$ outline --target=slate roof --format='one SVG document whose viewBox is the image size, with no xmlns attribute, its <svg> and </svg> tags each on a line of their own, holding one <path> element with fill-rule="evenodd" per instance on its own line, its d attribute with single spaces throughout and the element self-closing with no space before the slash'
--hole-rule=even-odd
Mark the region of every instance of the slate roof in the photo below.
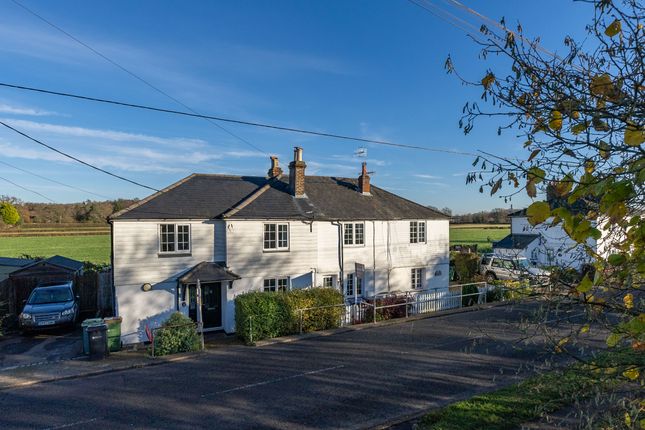
<svg viewBox="0 0 645 430">
<path fill-rule="evenodd" d="M 499 241 L 493 243 L 493 248 L 514 249 L 524 249 L 532 242 L 539 237 L 539 235 L 523 234 L 510 234 Z"/>
<path fill-rule="evenodd" d="M 179 278 L 179 282 L 186 284 L 192 284 L 196 283 L 198 279 L 202 282 L 219 281 L 230 281 L 240 279 L 240 276 L 226 269 L 226 267 L 218 263 L 212 262 L 201 262 L 195 266 L 182 276 Z"/>
<path fill-rule="evenodd" d="M 370 197 L 363 195 L 357 190 L 358 180 L 352 178 L 305 176 L 305 198 L 295 198 L 289 193 L 287 174 L 280 179 L 269 179 L 262 177 L 236 176 L 204 174 L 194 174 L 114 215 L 110 219 L 208 219 L 217 218 L 240 219 L 284 219 L 345 220 L 448 219 L 445 214 L 418 204 L 372 185 Z"/>
<path fill-rule="evenodd" d="M 16 258 L 0 257 L 0 266 L 18 267 L 22 267 L 26 266 L 35 262 L 35 260 L 30 259 Z"/>
</svg>

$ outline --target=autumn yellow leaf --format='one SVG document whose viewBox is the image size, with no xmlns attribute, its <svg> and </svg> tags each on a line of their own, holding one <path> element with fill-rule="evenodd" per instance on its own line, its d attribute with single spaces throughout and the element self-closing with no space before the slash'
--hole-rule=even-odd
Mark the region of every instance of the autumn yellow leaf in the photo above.
<svg viewBox="0 0 645 430">
<path fill-rule="evenodd" d="M 527 209 L 527 216 L 529 221 L 531 225 L 535 225 L 539 224 L 543 222 L 550 216 L 551 212 L 550 207 L 548 202 L 533 202 Z"/>
<path fill-rule="evenodd" d="M 574 125 L 571 129 L 572 133 L 575 135 L 577 135 L 585 131 L 588 127 L 588 125 L 587 124 L 583 122 L 584 123 L 579 123 Z"/>
<path fill-rule="evenodd" d="M 603 96 L 612 91 L 613 87 L 612 83 L 611 78 L 608 74 L 603 74 L 601 75 L 595 75 L 592 79 L 590 85 L 590 90 L 593 95 L 598 96 Z"/>
<path fill-rule="evenodd" d="M 605 33 L 608 37 L 613 37 L 619 33 L 620 33 L 621 29 L 621 21 L 617 19 L 616 19 L 606 28 Z"/>
<path fill-rule="evenodd" d="M 526 187 L 527 195 L 532 198 L 535 198 L 537 194 L 537 191 L 535 183 L 532 181 L 528 181 Z"/>
<path fill-rule="evenodd" d="M 622 373 L 625 377 L 631 380 L 634 380 L 638 378 L 640 373 L 637 368 L 630 368 Z"/>
<path fill-rule="evenodd" d="M 551 115 L 549 123 L 549 128 L 555 131 L 560 131 L 562 127 L 562 113 L 559 111 L 555 110 L 551 112 Z"/>
<path fill-rule="evenodd" d="M 590 174 L 594 172 L 595 168 L 595 164 L 593 160 L 586 160 L 584 164 L 585 172 Z"/>
<path fill-rule="evenodd" d="M 626 129 L 624 133 L 624 140 L 626 144 L 633 147 L 637 147 L 641 145 L 645 140 L 645 132 L 642 128 L 637 126 L 630 122 L 628 122 Z"/>
<path fill-rule="evenodd" d="M 573 111 L 571 115 L 572 118 L 576 120 L 579 119 L 580 115 L 581 114 L 577 111 Z"/>
<path fill-rule="evenodd" d="M 599 144 L 599 154 L 601 158 L 605 159 L 605 160 L 609 158 L 610 154 L 610 146 L 605 142 L 601 140 Z"/>
<path fill-rule="evenodd" d="M 632 309 L 633 307 L 633 294 L 629 293 L 623 297 L 623 301 L 624 305 L 627 309 Z"/>
<path fill-rule="evenodd" d="M 490 72 L 486 74 L 486 75 L 481 81 L 482 84 L 487 91 L 495 81 L 495 77 L 493 73 L 491 72 Z"/>
<path fill-rule="evenodd" d="M 589 324 L 586 324 L 580 328 L 580 334 L 583 334 L 589 332 L 590 327 Z"/>
</svg>

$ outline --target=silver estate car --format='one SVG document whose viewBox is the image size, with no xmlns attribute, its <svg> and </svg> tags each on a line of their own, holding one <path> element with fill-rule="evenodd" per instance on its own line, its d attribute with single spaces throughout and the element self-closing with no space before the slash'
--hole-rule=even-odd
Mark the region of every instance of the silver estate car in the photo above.
<svg viewBox="0 0 645 430">
<path fill-rule="evenodd" d="M 20 329 L 24 332 L 40 329 L 64 326 L 73 326 L 77 320 L 79 311 L 78 301 L 73 291 L 72 282 L 62 283 L 59 282 L 40 285 L 33 290 L 26 301 L 22 312 L 19 316 L 19 323 Z"/>
</svg>

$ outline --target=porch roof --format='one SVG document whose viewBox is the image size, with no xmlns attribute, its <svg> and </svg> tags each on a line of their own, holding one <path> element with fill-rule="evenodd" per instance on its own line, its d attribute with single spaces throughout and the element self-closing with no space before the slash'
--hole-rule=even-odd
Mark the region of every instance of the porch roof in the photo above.
<svg viewBox="0 0 645 430">
<path fill-rule="evenodd" d="M 241 279 L 238 275 L 226 269 L 226 267 L 221 264 L 214 262 L 208 262 L 204 261 L 195 266 L 178 279 L 183 284 L 193 284 L 200 280 L 200 282 L 231 281 Z"/>
<path fill-rule="evenodd" d="M 529 234 L 510 234 L 499 241 L 493 243 L 493 248 L 514 249 L 524 249 L 536 239 L 540 236 L 539 235 Z"/>
</svg>

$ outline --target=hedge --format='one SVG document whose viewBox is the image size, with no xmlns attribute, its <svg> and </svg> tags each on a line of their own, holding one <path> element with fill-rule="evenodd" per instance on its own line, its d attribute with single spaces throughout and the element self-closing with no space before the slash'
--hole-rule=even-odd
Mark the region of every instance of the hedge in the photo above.
<svg viewBox="0 0 645 430">
<path fill-rule="evenodd" d="M 252 292 L 239 295 L 235 300 L 235 314 L 237 335 L 248 344 L 263 339 L 299 333 L 301 322 L 303 332 L 321 330 L 339 327 L 344 310 L 343 306 L 333 306 L 345 303 L 341 292 L 332 288 L 313 288 L 305 290 L 297 290 L 286 292 Z M 300 314 L 299 309 L 324 307 L 328 308 L 305 311 Z"/>
<path fill-rule="evenodd" d="M 463 283 L 471 282 L 475 281 L 479 271 L 479 263 L 480 259 L 477 253 L 451 253 L 451 257 L 454 261 L 455 270 L 459 281 Z"/>
</svg>

